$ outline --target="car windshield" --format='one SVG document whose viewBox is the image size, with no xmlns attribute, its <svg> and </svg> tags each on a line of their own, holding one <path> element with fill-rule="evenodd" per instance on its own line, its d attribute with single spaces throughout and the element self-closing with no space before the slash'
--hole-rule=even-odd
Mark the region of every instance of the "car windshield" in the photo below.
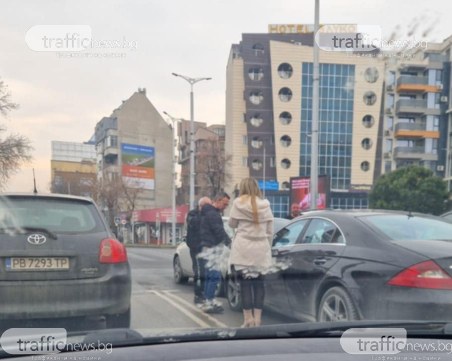
<svg viewBox="0 0 452 361">
<path fill-rule="evenodd" d="M 452 224 L 439 219 L 418 217 L 420 216 L 406 215 L 377 215 L 361 217 L 367 222 L 386 235 L 389 239 L 397 241 L 414 240 L 452 240 Z"/>
<path fill-rule="evenodd" d="M 38 228 L 58 233 L 61 232 L 82 233 L 98 231 L 104 229 L 101 219 L 93 209 L 93 205 L 89 203 L 85 202 L 68 201 L 63 199 L 49 199 L 38 197 L 8 197 L 0 200 L 0 228 Z"/>
<path fill-rule="evenodd" d="M 0 5 L 0 359 L 3 331 L 14 329 L 60 328 L 77 337 L 103 330 L 105 337 L 133 343 L 129 335 L 160 336 L 165 343 L 183 341 L 174 334 L 201 339 L 242 337 L 263 338 L 271 328 L 279 337 L 292 327 L 327 327 L 340 322 L 452 322 L 452 0 L 360 0 L 8 0 Z"/>
</svg>

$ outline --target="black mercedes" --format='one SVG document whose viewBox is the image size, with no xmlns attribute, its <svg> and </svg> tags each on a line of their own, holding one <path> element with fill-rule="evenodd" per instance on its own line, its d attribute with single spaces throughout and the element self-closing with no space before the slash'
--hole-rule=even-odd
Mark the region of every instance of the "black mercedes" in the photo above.
<svg viewBox="0 0 452 361">
<path fill-rule="evenodd" d="M 266 276 L 266 306 L 293 318 L 308 321 L 334 321 L 364 319 L 385 320 L 452 320 L 452 224 L 439 217 L 408 212 L 365 210 L 354 211 L 339 210 L 311 211 L 294 220 L 275 235 L 272 250 L 276 268 Z"/>
</svg>

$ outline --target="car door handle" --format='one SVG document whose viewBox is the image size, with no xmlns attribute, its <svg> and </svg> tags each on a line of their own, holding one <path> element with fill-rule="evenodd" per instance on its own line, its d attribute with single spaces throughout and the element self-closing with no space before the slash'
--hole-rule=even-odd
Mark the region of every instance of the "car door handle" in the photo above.
<svg viewBox="0 0 452 361">
<path fill-rule="evenodd" d="M 318 257 L 314 259 L 313 263 L 317 265 L 324 265 L 327 261 L 328 260 L 324 257 Z"/>
<path fill-rule="evenodd" d="M 276 257 L 276 256 L 280 257 L 281 256 L 287 255 L 290 251 L 289 250 L 285 250 L 273 249 L 272 252 L 272 256 Z"/>
</svg>

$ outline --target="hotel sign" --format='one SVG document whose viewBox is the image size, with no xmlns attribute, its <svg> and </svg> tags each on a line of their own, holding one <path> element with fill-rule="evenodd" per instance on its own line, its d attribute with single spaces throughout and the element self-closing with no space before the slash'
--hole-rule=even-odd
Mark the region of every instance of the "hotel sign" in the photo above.
<svg viewBox="0 0 452 361">
<path fill-rule="evenodd" d="M 291 34 L 310 34 L 314 33 L 314 24 L 268 24 L 268 33 Z M 355 24 L 319 24 L 319 33 L 353 33 L 357 32 L 358 26 Z"/>
<path fill-rule="evenodd" d="M 313 33 L 314 31 L 314 25 L 312 24 L 269 24 L 268 27 L 268 33 L 277 33 L 282 34 L 299 33 L 304 34 Z"/>
</svg>

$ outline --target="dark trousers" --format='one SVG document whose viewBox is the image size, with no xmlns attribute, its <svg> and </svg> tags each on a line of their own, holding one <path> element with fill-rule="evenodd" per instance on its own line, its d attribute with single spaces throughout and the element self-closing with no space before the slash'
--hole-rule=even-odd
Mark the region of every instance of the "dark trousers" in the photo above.
<svg viewBox="0 0 452 361">
<path fill-rule="evenodd" d="M 196 297 L 204 298 L 205 275 L 204 263 L 199 261 L 198 254 L 202 250 L 190 248 L 190 254 L 192 261 L 192 265 L 194 276 L 194 293 Z"/>
<path fill-rule="evenodd" d="M 265 295 L 264 280 L 263 275 L 260 275 L 256 278 L 247 278 L 245 274 L 241 271 L 238 271 L 237 274 L 240 285 L 242 305 L 242 309 L 246 310 L 255 309 L 263 309 L 264 299 Z"/>
</svg>

